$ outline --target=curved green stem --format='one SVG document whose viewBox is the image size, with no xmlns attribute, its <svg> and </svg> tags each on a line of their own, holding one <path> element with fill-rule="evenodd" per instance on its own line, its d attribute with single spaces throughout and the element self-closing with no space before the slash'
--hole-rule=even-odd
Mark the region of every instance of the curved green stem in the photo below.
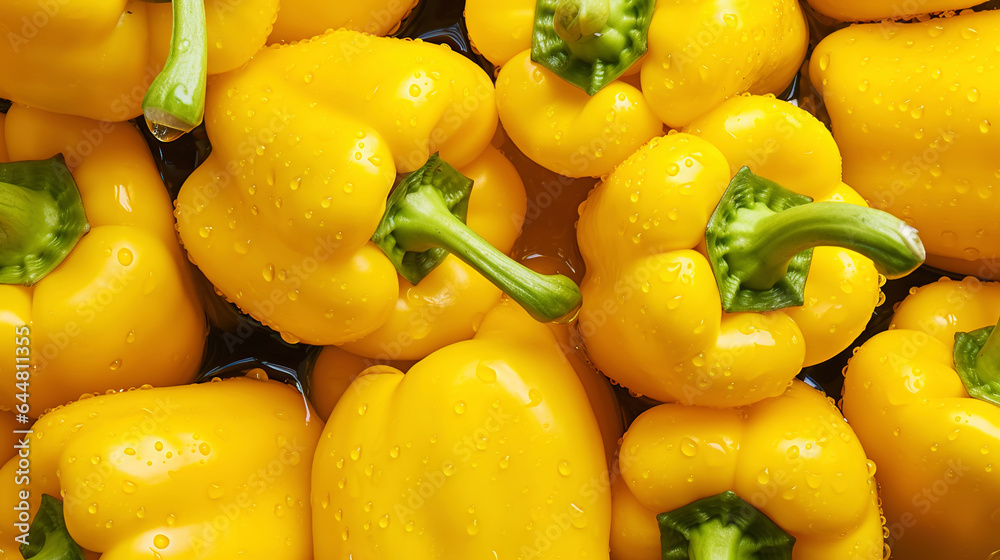
<svg viewBox="0 0 1000 560">
<path fill-rule="evenodd" d="M 201 123 L 204 115 L 207 74 L 207 32 L 204 0 L 172 0 L 173 24 L 169 54 L 164 68 L 148 89 L 143 101 L 143 111 L 148 126 L 155 137 L 160 141 L 169 142 L 190 131 Z"/>
<path fill-rule="evenodd" d="M 538 0 L 536 5 L 531 56 L 532 60 L 552 71 L 568 82 L 593 95 L 622 74 L 646 52 L 648 31 L 654 4 L 653 0 Z"/>
<path fill-rule="evenodd" d="M 78 188 L 61 154 L 48 160 L 16 162 L 0 164 L 0 284 L 33 285 L 57 267 L 70 253 L 78 241 L 89 229 L 83 204 Z"/>
<path fill-rule="evenodd" d="M 954 360 L 957 371 L 970 396 L 1000 406 L 1000 331 L 992 326 L 965 333 L 955 333 Z"/>
<path fill-rule="evenodd" d="M 30 526 L 27 543 L 20 546 L 19 550 L 24 560 L 84 560 L 85 557 L 81 548 L 72 538 L 65 524 L 62 501 L 44 493 L 41 500 L 41 505 Z"/>
<path fill-rule="evenodd" d="M 541 275 L 514 261 L 481 238 L 464 223 L 472 182 L 434 154 L 424 166 L 407 177 L 393 192 L 382 220 L 372 239 L 388 256 L 402 276 L 416 285 L 451 252 L 485 277 L 528 311 L 531 316 L 542 322 L 570 321 L 574 318 L 582 299 L 579 289 L 571 279 L 561 275 Z"/>
<path fill-rule="evenodd" d="M 661 552 L 663 560 L 790 560 L 795 540 L 765 515 L 730 491 L 696 501 L 675 510 L 657 515 L 661 533 Z"/>
<path fill-rule="evenodd" d="M 889 278 L 898 278 L 915 270 L 925 259 L 925 251 L 915 229 L 888 213 L 852 204 L 832 202 L 813 202 L 807 197 L 794 193 L 743 168 L 736 175 L 719 204 L 706 230 L 706 241 L 710 258 L 716 273 L 725 309 L 729 311 L 763 311 L 803 304 L 804 285 L 811 259 L 810 249 L 820 246 L 836 246 L 856 251 L 873 260 L 877 270 Z"/>
</svg>

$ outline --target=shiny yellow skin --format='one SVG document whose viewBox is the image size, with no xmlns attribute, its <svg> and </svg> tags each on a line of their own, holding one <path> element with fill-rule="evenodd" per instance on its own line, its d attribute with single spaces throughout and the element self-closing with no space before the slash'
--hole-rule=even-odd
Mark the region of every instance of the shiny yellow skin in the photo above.
<svg viewBox="0 0 1000 560">
<path fill-rule="evenodd" d="M 960 560 L 984 560 L 1000 547 L 1000 514 L 996 514 L 1000 496 L 997 456 L 1000 445 L 1000 406 L 970 397 L 953 367 L 954 334 L 995 325 L 1000 314 L 1000 285 L 967 277 L 963 282 L 944 280 L 916 289 L 899 306 L 888 331 L 877 335 L 864 344 L 849 363 L 844 393 L 844 412 L 879 468 L 876 477 L 879 481 L 894 560 L 945 558 Z"/>
<path fill-rule="evenodd" d="M 551 170 L 569 177 L 596 177 L 606 174 L 649 139 L 662 134 L 663 128 L 650 105 L 638 88 L 622 80 L 613 82 L 592 97 L 579 88 L 563 80 L 547 69 L 531 61 L 528 50 L 515 56 L 501 68 L 497 78 L 497 107 L 505 131 L 518 148 L 534 161 Z"/>
<path fill-rule="evenodd" d="M 579 343 L 570 326 L 563 324 L 548 324 L 551 330 L 576 373 L 586 392 L 600 429 L 606 457 L 610 466 L 618 447 L 618 442 L 625 430 L 623 413 L 614 392 L 607 379 L 589 364 L 579 350 Z M 405 373 L 416 362 L 410 361 L 381 361 L 356 355 L 336 346 L 326 346 L 321 351 L 311 371 L 310 384 L 310 399 L 322 419 L 327 420 L 337 403 L 357 376 L 370 367 L 378 365 L 388 365 Z"/>
<path fill-rule="evenodd" d="M 368 36 L 342 29 L 308 41 L 261 51 L 248 66 L 219 78 L 209 89 L 206 121 L 214 152 L 181 187 L 176 212 L 179 232 L 191 258 L 226 297 L 289 340 L 325 345 L 357 341 L 386 325 L 379 336 L 360 341 L 351 350 L 382 356 L 407 336 L 416 340 L 391 358 L 405 358 L 404 351 L 421 357 L 447 336 L 471 336 L 477 310 L 484 313 L 497 301 L 500 292 L 471 275 L 464 265 L 448 264 L 417 290 L 404 289 L 391 263 L 369 239 L 379 222 L 396 175 L 418 169 L 434 151 L 457 168 L 486 177 L 495 173 L 508 192 L 495 191 L 481 207 L 495 216 L 471 217 L 482 221 L 487 239 L 509 246 L 518 233 L 524 212 L 523 188 L 509 164 L 488 150 L 497 122 L 492 82 L 476 64 L 440 45 Z M 435 334 L 421 321 L 424 304 L 438 296 L 437 314 L 460 302 L 469 308 L 448 311 L 458 324 Z M 483 301 L 471 302 L 447 295 L 449 278 L 471 288 Z M 410 291 L 416 301 L 399 301 Z"/>
<path fill-rule="evenodd" d="M 322 34 L 327 30 L 344 28 L 381 36 L 392 32 L 417 4 L 419 0 L 364 0 L 315 2 L 315 0 L 281 0 L 281 6 L 267 43 L 289 43 L 294 41 L 303 40 Z"/>
<path fill-rule="evenodd" d="M 0 41 L 0 72 L 5 78 L 0 85 L 0 97 L 41 109 L 109 121 L 121 121 L 142 115 L 142 97 L 164 64 L 169 46 L 172 18 L 170 3 L 152 4 L 136 0 L 55 0 L 48 2 L 33 0 L 5 0 L 0 8 L 0 28 L 5 29 L 5 40 Z M 205 0 L 208 37 L 208 74 L 218 74 L 241 66 L 264 45 L 278 9 L 279 0 Z"/>
<path fill-rule="evenodd" d="M 756 173 L 818 201 L 835 201 L 863 205 L 864 201 L 841 181 L 838 148 L 824 126 L 807 112 L 769 96 L 737 96 L 681 132 L 655 139 L 631 156 L 591 193 L 582 209 L 577 235 L 588 272 L 582 283 L 583 304 L 577 325 L 594 364 L 617 383 L 657 400 L 718 407 L 741 406 L 781 394 L 801 367 L 825 361 L 850 345 L 866 325 L 879 299 L 879 276 L 870 260 L 850 250 L 824 247 L 815 248 L 802 306 L 763 313 L 723 313 L 714 276 L 704 252 L 704 229 L 731 177 L 745 164 Z"/>
<path fill-rule="evenodd" d="M 103 553 L 102 560 L 117 560 L 152 557 L 167 560 L 206 558 L 289 559 L 312 560 L 309 522 L 311 515 L 309 487 L 312 456 L 323 425 L 296 390 L 279 382 L 241 378 L 197 385 L 139 390 L 84 399 L 43 416 L 34 426 L 30 444 L 32 516 L 43 493 L 63 498 L 67 529 L 82 548 Z M 9 461 L 0 471 L 0 489 L 5 499 L 25 486 L 15 484 L 16 461 Z M 13 530 L 12 507 L 1 511 L 0 546 L 8 548 Z M 17 551 L 4 550 L 0 558 L 19 558 Z"/>
<path fill-rule="evenodd" d="M 991 157 L 1000 147 L 1000 132 L 990 128 L 1000 121 L 1000 109 L 989 101 L 1000 95 L 1000 83 L 990 78 L 1000 69 L 992 54 L 1000 45 L 1000 12 L 990 11 L 909 24 L 879 25 L 856 25 L 829 35 L 815 50 L 810 67 L 812 81 L 822 92 L 844 160 L 845 180 L 875 207 L 890 212 L 919 229 L 928 254 L 927 263 L 947 270 L 989 278 L 1000 277 L 995 261 L 1000 255 L 1000 226 L 995 217 L 1000 208 L 995 165 Z"/>
<path fill-rule="evenodd" d="M 643 94 L 660 119 L 671 128 L 683 127 L 717 107 L 728 98 L 746 92 L 756 94 L 781 93 L 800 69 L 808 43 L 808 25 L 797 0 L 700 0 L 657 0 L 649 33 L 649 50 L 642 62 L 641 83 Z"/>
<path fill-rule="evenodd" d="M 466 0 L 464 16 L 472 46 L 495 66 L 500 67 L 520 52 L 530 49 L 536 2 L 535 0 L 506 0 L 502 2 L 487 0 Z"/>
<path fill-rule="evenodd" d="M 547 326 L 535 322 L 517 305 L 505 300 L 486 317 L 475 338 L 446 347 L 414 365 L 405 375 L 389 367 L 371 368 L 359 376 L 337 404 L 318 447 L 313 468 L 313 531 L 316 560 L 397 558 L 527 558 L 532 553 L 547 558 L 606 559 L 611 505 L 606 465 L 599 430 L 585 392 Z"/>
<path fill-rule="evenodd" d="M 876 21 L 888 19 L 908 19 L 918 15 L 969 8 L 982 3 L 977 0 L 913 0 L 909 1 L 891 0 L 807 0 L 809 5 L 822 14 L 843 21 Z"/>
<path fill-rule="evenodd" d="M 796 540 L 792 553 L 792 560 L 882 560 L 883 538 L 877 487 L 871 474 L 874 470 L 856 436 L 831 400 L 797 379 L 783 395 L 739 409 L 713 409 L 665 403 L 645 412 L 635 420 L 623 438 L 619 462 L 621 476 L 614 484 L 611 547 L 615 560 L 660 560 L 660 536 L 655 516 L 703 498 L 731 490 L 761 511 Z"/>
<path fill-rule="evenodd" d="M 687 125 L 733 96 L 745 92 L 761 94 L 782 92 L 800 68 L 808 42 L 808 27 L 797 0 L 767 0 L 757 3 L 716 0 L 670 0 L 657 2 L 650 27 L 647 54 L 622 77 L 592 97 L 529 59 L 533 12 L 526 2 L 503 3 L 469 0 L 466 10 L 471 40 L 494 64 L 503 65 L 497 80 L 497 101 L 501 120 L 510 137 L 525 154 L 548 169 L 570 177 L 603 176 L 646 141 L 660 134 L 658 121 L 676 129 Z"/>
<path fill-rule="evenodd" d="M 194 287 L 190 268 L 177 242 L 169 197 L 147 147 L 139 132 L 130 123 L 103 123 L 13 105 L 0 129 L 12 161 L 45 159 L 62 152 L 77 183 L 91 228 L 60 266 L 32 287 L 0 285 L 0 331 L 11 332 L 25 324 L 29 326 L 34 369 L 30 381 L 31 417 L 38 417 L 44 410 L 77 399 L 81 394 L 125 389 L 145 384 L 164 386 L 191 382 L 200 364 L 207 328 L 205 316 Z M 0 387 L 0 409 L 12 410 L 18 403 L 13 360 L 0 360 L 0 376 L 13 381 Z M 15 356 L 14 337 L 0 337 L 0 356 Z"/>
</svg>

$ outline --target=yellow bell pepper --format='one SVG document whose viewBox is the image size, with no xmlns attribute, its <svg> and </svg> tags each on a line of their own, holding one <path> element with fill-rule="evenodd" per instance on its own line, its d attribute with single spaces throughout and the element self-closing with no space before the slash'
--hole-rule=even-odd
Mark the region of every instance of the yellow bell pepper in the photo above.
<svg viewBox="0 0 1000 560">
<path fill-rule="evenodd" d="M 276 382 L 242 378 L 196 385 L 140 390 L 94 397 L 62 407 L 40 418 L 26 442 L 30 463 L 27 474 L 18 474 L 18 458 L 0 468 L 0 489 L 6 505 L 25 502 L 34 521 L 29 539 L 58 537 L 51 529 L 38 527 L 36 514 L 44 495 L 61 500 L 65 524 L 62 542 L 68 548 L 75 546 L 102 553 L 102 559 L 146 557 L 173 560 L 204 558 L 312 559 L 310 480 L 311 459 L 323 425 L 296 390 Z M 5 506 L 0 516 L 0 557 L 19 558 L 15 545 L 25 540 L 24 511 Z M 50 558 L 73 558 L 54 554 Z"/>
<path fill-rule="evenodd" d="M 982 3 L 977 0 L 808 0 L 809 5 L 822 14 L 843 21 L 876 21 L 888 19 L 910 19 L 920 15 L 969 8 Z"/>
<path fill-rule="evenodd" d="M 564 353 L 575 371 L 586 392 L 600 429 L 605 448 L 605 455 L 610 465 L 618 446 L 618 441 L 625 429 L 623 413 L 613 390 L 605 377 L 588 364 L 579 350 L 575 334 L 567 324 L 549 325 Z M 390 366 L 405 373 L 416 362 L 408 361 L 392 361 L 382 362 L 350 353 L 338 346 L 326 346 L 320 352 L 310 373 L 309 382 L 309 393 L 310 399 L 322 419 L 328 419 L 334 408 L 353 381 L 366 369 L 378 365 Z"/>
<path fill-rule="evenodd" d="M 679 133 L 655 139 L 631 156 L 591 192 L 581 212 L 577 235 L 588 273 L 581 284 L 584 297 L 578 328 L 596 367 L 625 387 L 657 400 L 719 407 L 744 405 L 781 394 L 802 366 L 823 362 L 850 345 L 863 330 L 880 299 L 878 270 L 891 277 L 906 274 L 922 262 L 923 250 L 914 230 L 887 214 L 866 208 L 862 199 L 842 181 L 837 146 L 823 124 L 803 110 L 772 97 L 737 96 Z"/>
<path fill-rule="evenodd" d="M 740 409 L 710 409 L 665 403 L 645 412 L 635 420 L 623 438 L 619 462 L 621 474 L 613 490 L 611 553 L 616 560 L 783 558 L 798 560 L 881 560 L 883 556 L 883 530 L 874 475 L 875 464 L 867 460 L 861 445 L 833 402 L 799 380 L 780 396 Z"/>
<path fill-rule="evenodd" d="M 337 346 L 325 346 L 320 352 L 309 374 L 309 398 L 321 418 L 326 421 L 341 398 L 355 379 L 365 370 L 374 366 L 390 366 L 405 373 L 416 362 L 408 361 L 381 361 L 353 354 Z"/>
<path fill-rule="evenodd" d="M 1000 548 L 1000 466 L 995 459 L 1000 448 L 1000 377 L 997 373 L 996 336 L 989 336 L 1000 315 L 1000 285 L 968 277 L 962 282 L 945 280 L 916 289 L 899 305 L 888 331 L 867 341 L 850 361 L 844 390 L 843 409 L 861 441 L 879 467 L 878 474 L 893 559 L 906 560 L 930 558 L 978 560 L 990 557 Z"/>
<path fill-rule="evenodd" d="M 37 418 L 45 409 L 74 400 L 84 394 L 147 384 L 166 385 L 188 383 L 198 371 L 207 330 L 206 320 L 192 280 L 190 267 L 177 242 L 169 198 L 144 140 L 130 124 L 103 123 L 14 105 L 0 125 L 0 137 L 5 137 L 11 163 L 0 164 L 6 171 L 26 166 L 64 171 L 76 202 L 65 210 L 57 200 L 43 198 L 27 184 L 38 176 L 24 176 L 22 185 L 10 184 L 8 174 L 0 180 L 4 204 L 0 206 L 0 223 L 6 231 L 15 233 L 0 240 L 0 331 L 14 333 L 27 326 L 26 332 L 0 338 L 0 357 L 23 356 L 16 346 L 31 347 L 24 368 L 18 368 L 13 359 L 0 359 L 0 376 L 11 381 L 0 386 L 0 409 L 16 410 Z M 55 238 L 74 242 L 61 245 L 57 259 L 49 247 L 39 254 L 32 241 L 45 233 L 40 216 L 57 210 L 55 228 L 83 224 L 84 237 L 55 234 Z M 62 154 L 65 164 L 31 162 Z M 40 262 L 47 264 L 44 270 L 34 268 Z"/>
<path fill-rule="evenodd" d="M 571 177 L 602 176 L 651 138 L 660 135 L 661 122 L 675 128 L 683 127 L 740 92 L 780 93 L 799 70 L 808 42 L 808 28 L 797 1 L 773 0 L 751 6 L 711 1 L 661 1 L 654 3 L 598 0 L 544 1 L 537 12 L 525 2 L 499 3 L 482 0 L 469 0 L 466 8 L 472 41 L 495 64 L 502 67 L 497 79 L 497 100 L 500 119 L 511 138 L 528 157 L 554 171 Z M 632 12 L 650 4 L 651 16 Z M 566 70 L 549 69 L 569 59 Z M 626 76 L 615 81 L 612 68 Z M 529 21 L 535 20 L 534 44 Z M 553 23 L 543 27 L 545 12 Z M 646 53 L 638 62 L 627 62 Z M 590 80 L 598 83 L 583 87 Z"/>
<path fill-rule="evenodd" d="M 289 43 L 323 34 L 326 30 L 344 28 L 376 35 L 383 36 L 393 31 L 417 4 L 419 0 L 365 0 L 346 2 L 317 2 L 313 0 L 281 0 L 281 6 L 267 43 Z"/>
<path fill-rule="evenodd" d="M 929 252 L 928 263 L 947 270 L 989 278 L 1000 277 L 995 261 L 1000 255 L 1000 226 L 995 217 L 1000 208 L 1000 194 L 995 192 L 997 168 L 991 157 L 1000 147 L 997 131 L 992 131 L 992 123 L 1000 122 L 1000 110 L 989 101 L 1000 94 L 1000 83 L 989 78 L 997 64 L 992 55 L 1000 45 L 1000 13 L 994 10 L 907 24 L 853 26 L 830 35 L 815 49 L 810 68 L 811 78 L 822 93 L 831 119 L 835 137 L 844 155 L 844 179 L 875 207 L 891 212 L 919 229 Z"/>
<path fill-rule="evenodd" d="M 486 317 L 475 338 L 446 347 L 414 365 L 405 375 L 389 367 L 371 368 L 356 379 L 335 408 L 317 448 L 312 483 L 314 540 L 316 559 L 394 557 L 419 558 L 608 558 L 610 495 L 600 433 L 583 388 L 548 328 L 531 320 L 520 308 L 505 300 Z"/>
<path fill-rule="evenodd" d="M 121 121 L 145 114 L 155 135 L 167 141 L 201 123 L 206 75 L 226 72 L 245 64 L 264 44 L 278 9 L 279 0 L 174 0 L 170 5 L 137 0 L 11 0 L 0 6 L 0 25 L 7 33 L 0 45 L 0 72 L 5 78 L 0 85 L 0 97 L 45 110 L 108 121 Z"/>
<path fill-rule="evenodd" d="M 289 340 L 321 345 L 346 344 L 347 350 L 381 359 L 414 359 L 446 344 L 472 336 L 477 323 L 501 294 L 477 276 L 479 272 L 530 308 L 540 319 L 553 320 L 572 314 L 579 302 L 578 288 L 564 276 L 538 276 L 504 256 L 519 232 L 525 209 L 523 187 L 512 167 L 490 145 L 496 126 L 493 86 L 487 74 L 472 62 L 440 45 L 373 37 L 341 29 L 306 42 L 260 52 L 246 67 L 216 79 L 210 92 L 207 125 L 214 152 L 183 185 L 177 200 L 178 229 L 193 261 L 228 299 Z M 443 162 L 454 164 L 481 184 L 469 203 L 470 180 Z M 412 172 L 386 202 L 397 172 Z M 466 213 L 472 228 L 479 228 L 486 242 L 463 224 Z"/>
</svg>

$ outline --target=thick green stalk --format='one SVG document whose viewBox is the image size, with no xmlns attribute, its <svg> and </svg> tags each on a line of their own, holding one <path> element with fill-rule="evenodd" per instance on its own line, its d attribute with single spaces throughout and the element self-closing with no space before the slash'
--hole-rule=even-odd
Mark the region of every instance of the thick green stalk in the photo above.
<svg viewBox="0 0 1000 560">
<path fill-rule="evenodd" d="M 204 118 L 207 75 L 207 29 L 204 0 L 172 0 L 173 24 L 169 56 L 163 69 L 148 89 L 143 101 L 143 111 L 148 126 L 155 137 L 161 141 L 169 142 L 198 126 Z"/>
</svg>

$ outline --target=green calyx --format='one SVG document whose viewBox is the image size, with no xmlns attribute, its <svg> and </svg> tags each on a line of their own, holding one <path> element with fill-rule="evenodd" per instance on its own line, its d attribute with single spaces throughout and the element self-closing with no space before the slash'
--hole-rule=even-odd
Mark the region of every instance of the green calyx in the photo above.
<svg viewBox="0 0 1000 560">
<path fill-rule="evenodd" d="M 542 322 L 572 321 L 581 303 L 580 290 L 572 280 L 562 275 L 541 275 L 514 261 L 492 246 L 464 224 L 473 182 L 435 154 L 422 167 L 405 178 L 388 198 L 386 210 L 372 240 L 385 253 L 401 275 L 415 286 L 451 253 L 475 269 L 528 311 L 531 316 Z"/>
<path fill-rule="evenodd" d="M 0 164 L 0 284 L 34 285 L 62 263 L 89 228 L 80 192 L 61 154 L 47 160 L 14 162 Z"/>
<path fill-rule="evenodd" d="M 159 141 L 169 142 L 192 130 L 202 122 L 204 116 L 207 75 L 207 29 L 204 0 L 172 0 L 173 24 L 169 54 L 163 69 L 150 86 L 143 100 L 143 111 L 149 129 Z M 142 0 L 154 3 L 163 3 L 163 0 Z"/>
<path fill-rule="evenodd" d="M 925 259 L 925 251 L 915 229 L 887 213 L 857 205 L 835 202 L 812 202 L 811 198 L 793 192 L 752 172 L 745 166 L 734 177 L 708 222 L 705 237 L 708 256 L 719 288 L 723 308 L 728 312 L 764 312 L 803 304 L 805 284 L 811 262 L 812 248 L 819 246 L 836 246 L 856 251 L 873 260 L 877 270 L 888 278 L 899 278 L 915 270 Z"/>
<path fill-rule="evenodd" d="M 537 0 L 531 54 L 533 61 L 547 68 L 568 82 L 593 95 L 615 80 L 644 55 L 647 49 L 647 37 L 655 0 Z"/>
<path fill-rule="evenodd" d="M 84 560 L 85 556 L 80 546 L 76 544 L 70 535 L 65 524 L 62 502 L 47 494 L 42 496 L 40 508 L 30 526 L 27 543 L 21 545 L 19 549 L 22 556 L 25 560 Z"/>
<path fill-rule="evenodd" d="M 966 333 L 956 333 L 953 354 L 956 370 L 970 396 L 1000 406 L 1000 333 L 994 336 L 995 326 L 991 326 Z"/>
<path fill-rule="evenodd" d="M 731 491 L 702 499 L 672 511 L 657 516 L 661 534 L 661 551 L 663 560 L 790 560 L 795 539 L 785 532 L 765 515 Z"/>
</svg>

